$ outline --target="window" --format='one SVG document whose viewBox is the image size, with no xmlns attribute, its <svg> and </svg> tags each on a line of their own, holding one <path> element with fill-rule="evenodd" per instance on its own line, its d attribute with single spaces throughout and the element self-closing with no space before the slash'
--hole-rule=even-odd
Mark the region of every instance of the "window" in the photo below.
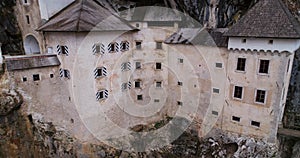
<svg viewBox="0 0 300 158">
<path fill-rule="evenodd" d="M 50 78 L 54 78 L 54 74 L 50 74 Z"/>
<path fill-rule="evenodd" d="M 234 96 L 233 94 L 234 98 L 241 99 L 242 99 L 243 91 L 243 87 L 238 86 L 234 86 Z"/>
<path fill-rule="evenodd" d="M 241 71 L 245 71 L 246 62 L 246 58 L 238 58 L 236 70 Z"/>
<path fill-rule="evenodd" d="M 260 60 L 259 71 L 259 73 L 268 74 L 269 70 L 269 62 L 271 61 L 267 60 Z"/>
<path fill-rule="evenodd" d="M 155 101 L 156 103 L 160 101 L 159 99 L 154 99 L 154 103 Z"/>
<path fill-rule="evenodd" d="M 216 63 L 216 67 L 218 68 L 222 68 L 223 66 L 223 64 L 221 63 Z"/>
<path fill-rule="evenodd" d="M 289 71 L 290 63 L 290 58 L 288 61 L 287 68 L 287 73 Z"/>
<path fill-rule="evenodd" d="M 162 42 L 156 42 L 156 49 L 162 49 Z"/>
<path fill-rule="evenodd" d="M 121 46 L 120 50 L 121 48 L 121 51 L 128 51 L 129 49 L 129 42 L 127 41 L 122 41 L 120 45 Z"/>
<path fill-rule="evenodd" d="M 27 77 L 25 75 L 22 79 L 23 82 L 26 82 L 27 81 Z"/>
<path fill-rule="evenodd" d="M 63 54 L 67 56 L 69 55 L 68 47 L 63 45 L 57 45 L 57 51 L 58 55 Z"/>
<path fill-rule="evenodd" d="M 131 63 L 130 62 L 126 62 L 121 64 L 121 69 L 122 71 L 126 71 L 131 70 Z"/>
<path fill-rule="evenodd" d="M 40 80 L 40 75 L 38 74 L 34 74 L 33 77 L 33 81 L 37 81 Z"/>
<path fill-rule="evenodd" d="M 124 92 L 124 90 L 131 89 L 131 82 L 127 82 L 129 83 L 123 83 L 121 86 L 121 88 Z"/>
<path fill-rule="evenodd" d="M 28 0 L 23 0 L 23 4 L 28 4 Z"/>
<path fill-rule="evenodd" d="M 136 80 L 135 83 L 135 88 L 141 88 L 141 81 L 140 80 Z"/>
<path fill-rule="evenodd" d="M 218 112 L 216 111 L 212 111 L 212 114 L 218 116 Z"/>
<path fill-rule="evenodd" d="M 265 103 L 266 93 L 266 91 L 264 90 L 256 90 L 256 97 L 255 101 L 258 103 Z"/>
<path fill-rule="evenodd" d="M 140 24 L 138 23 L 136 23 L 136 27 L 139 28 L 140 26 Z"/>
<path fill-rule="evenodd" d="M 93 54 L 104 54 L 105 53 L 105 49 L 103 44 L 99 43 L 101 44 L 94 44 L 92 48 L 93 52 Z"/>
<path fill-rule="evenodd" d="M 260 122 L 255 121 L 251 121 L 251 125 L 256 127 L 260 127 Z"/>
<path fill-rule="evenodd" d="M 213 88 L 213 93 L 219 93 L 219 89 L 217 88 Z"/>
<path fill-rule="evenodd" d="M 271 45 L 275 42 L 272 40 L 270 40 L 269 39 L 268 44 L 272 44 Z"/>
<path fill-rule="evenodd" d="M 183 59 L 181 57 L 180 59 L 179 57 L 178 62 L 182 64 L 183 63 Z"/>
<path fill-rule="evenodd" d="M 52 54 L 53 52 L 53 48 L 52 47 L 48 47 L 47 49 L 47 53 Z"/>
<path fill-rule="evenodd" d="M 156 83 L 156 87 L 159 88 L 163 87 L 162 86 L 162 82 L 161 81 L 157 81 Z"/>
<path fill-rule="evenodd" d="M 30 20 L 29 15 L 26 15 L 26 20 L 27 24 L 30 24 Z"/>
<path fill-rule="evenodd" d="M 96 94 L 96 99 L 97 101 L 101 100 L 109 98 L 108 97 L 108 90 L 99 90 Z"/>
<path fill-rule="evenodd" d="M 156 64 L 156 68 L 157 70 L 161 70 L 162 68 L 162 64 L 158 62 Z"/>
<path fill-rule="evenodd" d="M 136 64 L 136 69 L 141 69 L 141 62 L 136 62 L 136 63 L 135 66 Z"/>
<path fill-rule="evenodd" d="M 136 44 L 136 49 L 138 49 L 138 50 L 142 49 L 142 42 L 141 41 L 137 41 Z"/>
<path fill-rule="evenodd" d="M 106 67 L 98 67 L 100 68 L 96 68 L 94 71 L 94 75 L 95 79 L 98 78 L 102 77 L 107 76 L 107 71 Z"/>
<path fill-rule="evenodd" d="M 137 95 L 137 100 L 143 100 L 143 95 Z"/>
<path fill-rule="evenodd" d="M 183 83 L 179 81 L 178 80 L 178 85 L 181 86 L 183 86 Z"/>
<path fill-rule="evenodd" d="M 183 102 L 179 101 L 177 101 L 177 105 L 182 106 L 183 104 Z"/>
<path fill-rule="evenodd" d="M 118 52 L 119 45 L 117 44 L 119 43 L 110 43 L 108 46 L 108 51 L 109 53 Z"/>
<path fill-rule="evenodd" d="M 232 116 L 232 121 L 239 122 L 240 122 L 241 117 L 240 119 L 240 117 Z"/>
<path fill-rule="evenodd" d="M 59 74 L 62 79 L 63 77 L 69 79 L 70 79 L 70 71 L 66 69 L 59 69 Z"/>
<path fill-rule="evenodd" d="M 246 39 L 242 39 L 242 43 L 246 43 L 247 40 Z"/>
</svg>

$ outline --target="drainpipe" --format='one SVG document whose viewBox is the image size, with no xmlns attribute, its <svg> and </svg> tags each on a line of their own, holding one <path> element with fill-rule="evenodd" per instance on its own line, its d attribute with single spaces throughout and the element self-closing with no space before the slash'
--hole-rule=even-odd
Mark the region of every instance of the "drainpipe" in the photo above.
<svg viewBox="0 0 300 158">
<path fill-rule="evenodd" d="M 2 49 L 1 46 L 2 48 L 2 43 L 0 43 L 0 64 L 3 64 L 3 58 L 2 53 Z"/>
</svg>

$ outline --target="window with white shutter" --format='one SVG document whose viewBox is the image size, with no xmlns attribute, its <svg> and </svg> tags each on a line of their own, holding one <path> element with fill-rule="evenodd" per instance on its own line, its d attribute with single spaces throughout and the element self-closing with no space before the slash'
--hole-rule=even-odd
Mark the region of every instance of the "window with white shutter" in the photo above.
<svg viewBox="0 0 300 158">
<path fill-rule="evenodd" d="M 129 47 L 129 42 L 127 41 L 122 41 L 120 45 L 120 50 L 123 51 L 128 51 L 130 46 Z"/>
<path fill-rule="evenodd" d="M 70 75 L 71 77 L 70 72 L 70 71 L 66 69 L 61 69 L 63 68 L 59 69 L 59 74 L 61 78 L 65 78 L 70 79 Z"/>
<path fill-rule="evenodd" d="M 102 77 L 107 76 L 107 71 L 106 67 L 98 67 L 100 68 L 96 68 L 94 71 L 94 75 L 95 79 L 98 78 Z"/>
<path fill-rule="evenodd" d="M 63 45 L 57 45 L 57 51 L 58 55 L 62 55 L 61 54 L 68 56 L 69 55 L 69 51 L 67 46 Z"/>
<path fill-rule="evenodd" d="M 131 70 L 131 63 L 129 62 L 125 62 L 121 64 L 121 69 L 122 71 L 126 71 Z"/>
<path fill-rule="evenodd" d="M 99 90 L 96 94 L 96 100 L 99 101 L 105 99 L 109 98 L 108 97 L 108 90 Z"/>
<path fill-rule="evenodd" d="M 118 52 L 119 50 L 119 44 L 116 42 L 108 44 L 108 52 L 111 53 Z"/>
<path fill-rule="evenodd" d="M 94 56 L 96 54 L 104 54 L 105 52 L 105 46 L 103 44 L 99 43 L 98 44 L 94 44 L 92 48 Z"/>
<path fill-rule="evenodd" d="M 124 91 L 128 89 L 131 89 L 131 82 L 130 81 L 127 83 L 123 83 L 121 86 L 121 90 Z"/>
</svg>

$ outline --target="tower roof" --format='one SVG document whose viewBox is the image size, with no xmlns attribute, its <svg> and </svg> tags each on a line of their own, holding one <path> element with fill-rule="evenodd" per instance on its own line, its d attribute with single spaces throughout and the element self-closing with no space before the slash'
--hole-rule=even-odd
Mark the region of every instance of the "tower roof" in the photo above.
<svg viewBox="0 0 300 158">
<path fill-rule="evenodd" d="M 286 6 L 285 6 L 281 0 L 261 0 L 251 8 L 237 23 L 233 25 L 225 35 L 225 36 L 238 37 L 256 37 L 277 38 L 300 38 L 300 24 L 290 12 Z"/>
<path fill-rule="evenodd" d="M 41 26 L 38 30 L 43 31 L 53 31 L 57 32 L 61 31 L 66 32 L 74 32 L 95 31 L 101 31 L 124 30 L 131 30 L 135 29 L 124 20 L 115 15 L 96 0 L 77 0 L 50 18 L 46 23 Z"/>
</svg>

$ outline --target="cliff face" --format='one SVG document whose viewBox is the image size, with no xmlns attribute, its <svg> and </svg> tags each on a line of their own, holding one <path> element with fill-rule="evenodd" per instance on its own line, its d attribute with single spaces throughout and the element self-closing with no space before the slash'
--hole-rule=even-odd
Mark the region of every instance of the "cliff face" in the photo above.
<svg viewBox="0 0 300 158">
<path fill-rule="evenodd" d="M 19 30 L 15 16 L 13 7 L 15 6 L 15 1 L 13 0 L 2 0 L 0 4 L 0 41 L 2 45 L 3 54 L 22 54 L 23 50 L 22 43 L 22 38 L 20 30 Z"/>
</svg>

